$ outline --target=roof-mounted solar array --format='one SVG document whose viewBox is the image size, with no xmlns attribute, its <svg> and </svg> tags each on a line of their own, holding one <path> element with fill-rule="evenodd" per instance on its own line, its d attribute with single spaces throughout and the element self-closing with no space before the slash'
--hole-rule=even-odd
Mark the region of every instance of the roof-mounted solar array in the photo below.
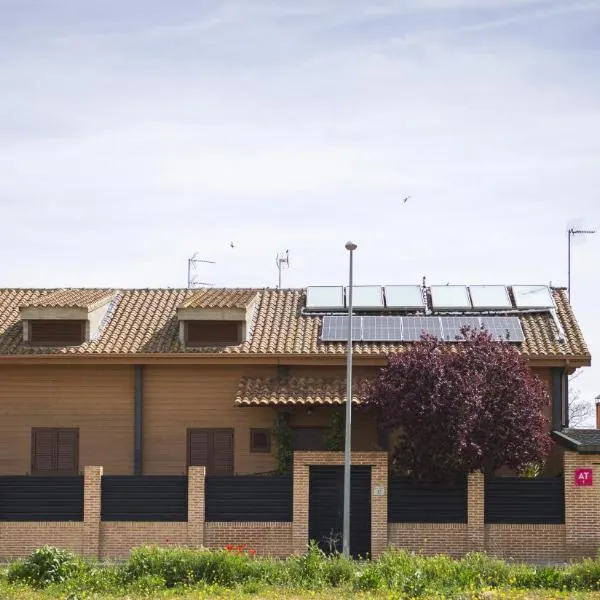
<svg viewBox="0 0 600 600">
<path fill-rule="evenodd" d="M 431 305 L 434 312 L 468 312 L 491 311 L 528 310 L 550 310 L 555 308 L 552 293 L 549 287 L 544 285 L 520 285 L 512 286 L 512 294 L 514 298 L 514 307 L 508 288 L 503 285 L 434 285 L 430 287 Z M 423 287 L 416 285 L 391 285 L 387 286 L 369 285 L 353 286 L 353 310 L 360 312 L 381 312 L 390 311 L 425 312 L 427 308 Z M 317 312 L 343 312 L 347 309 L 348 289 L 341 286 L 312 286 L 307 288 L 306 299 L 306 310 Z"/>
<path fill-rule="evenodd" d="M 391 285 L 384 287 L 386 308 L 390 309 L 405 310 L 421 310 L 425 308 L 423 295 L 421 286 L 415 285 Z"/>
<path fill-rule="evenodd" d="M 457 316 L 352 316 L 352 335 L 354 341 L 373 342 L 411 342 L 420 340 L 424 332 L 438 338 L 447 341 L 460 341 L 463 337 L 461 331 L 465 326 L 475 330 L 483 328 L 490 333 L 493 339 L 519 343 L 524 341 L 524 336 L 519 317 L 493 316 L 471 317 Z M 347 340 L 348 316 L 324 316 L 322 322 L 321 341 L 330 341 L 343 342 Z"/>
<path fill-rule="evenodd" d="M 515 301 L 516 307 L 520 309 L 550 309 L 554 308 L 554 301 L 549 287 L 544 285 L 517 285 L 512 287 L 513 294 Z"/>
<path fill-rule="evenodd" d="M 467 286 L 457 285 L 452 285 L 440 286 L 439 285 L 430 287 L 433 310 L 470 310 L 472 307 L 468 291 Z"/>
<path fill-rule="evenodd" d="M 312 286 L 307 288 L 306 308 L 312 310 L 342 310 L 345 308 L 344 295 L 344 288 L 341 286 Z"/>
<path fill-rule="evenodd" d="M 512 309 L 512 303 L 506 287 L 502 285 L 471 285 L 469 289 L 473 308 L 485 310 L 498 309 Z"/>
<path fill-rule="evenodd" d="M 371 285 L 352 286 L 352 298 L 353 308 L 360 310 L 379 310 L 384 309 L 383 286 Z M 348 292 L 348 288 L 346 288 L 346 299 L 349 300 Z"/>
</svg>

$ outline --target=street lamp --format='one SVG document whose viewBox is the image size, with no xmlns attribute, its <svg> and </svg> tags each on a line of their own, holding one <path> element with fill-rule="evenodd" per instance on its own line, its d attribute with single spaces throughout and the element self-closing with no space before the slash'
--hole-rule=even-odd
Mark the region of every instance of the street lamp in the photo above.
<svg viewBox="0 0 600 600">
<path fill-rule="evenodd" d="M 350 240 L 345 245 L 345 249 L 349 251 L 349 274 L 348 297 L 348 324 L 347 333 L 346 402 L 345 435 L 344 472 L 343 511 L 343 552 L 344 556 L 348 557 L 350 553 L 350 503 L 351 481 L 351 423 L 352 401 L 352 307 L 353 281 L 353 253 L 358 246 Z"/>
</svg>

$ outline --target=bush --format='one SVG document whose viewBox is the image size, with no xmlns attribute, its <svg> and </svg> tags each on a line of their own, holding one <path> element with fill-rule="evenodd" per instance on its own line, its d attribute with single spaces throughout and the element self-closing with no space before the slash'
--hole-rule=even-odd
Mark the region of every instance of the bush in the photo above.
<svg viewBox="0 0 600 600">
<path fill-rule="evenodd" d="M 484 554 L 469 554 L 458 561 L 444 555 L 427 557 L 405 551 L 389 550 L 376 561 L 357 562 L 339 555 L 326 556 L 315 544 L 311 544 L 306 554 L 282 560 L 254 557 L 252 553 L 232 546 L 233 551 L 177 548 L 142 547 L 133 550 L 129 560 L 118 566 L 98 566 L 62 550 L 44 547 L 12 565 L 4 576 L 0 572 L 0 598 L 16 597 L 29 586 L 44 588 L 49 596 L 77 600 L 103 595 L 156 597 L 169 588 L 190 589 L 218 594 L 225 588 L 233 588 L 256 594 L 267 587 L 313 590 L 340 588 L 343 593 L 354 591 L 385 591 L 393 593 L 395 597 L 451 597 L 476 595 L 487 590 L 541 589 L 563 591 L 600 591 L 600 558 L 560 568 L 549 566 L 512 565 Z"/>
<path fill-rule="evenodd" d="M 24 560 L 15 562 L 8 570 L 8 582 L 22 582 L 37 588 L 41 588 L 53 583 L 62 583 L 85 572 L 89 567 L 84 560 L 67 551 L 45 545 L 31 554 Z"/>
</svg>

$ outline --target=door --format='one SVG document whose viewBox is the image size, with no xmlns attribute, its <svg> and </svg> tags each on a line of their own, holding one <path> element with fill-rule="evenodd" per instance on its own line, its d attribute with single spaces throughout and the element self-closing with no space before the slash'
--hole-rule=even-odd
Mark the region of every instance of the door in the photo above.
<svg viewBox="0 0 600 600">
<path fill-rule="evenodd" d="M 311 466 L 310 471 L 309 494 L 309 539 L 316 541 L 321 549 L 327 553 L 342 552 L 343 506 L 343 467 L 335 466 Z M 350 552 L 355 557 L 367 557 L 371 551 L 371 466 L 353 466 L 351 473 L 350 542 Z"/>
</svg>

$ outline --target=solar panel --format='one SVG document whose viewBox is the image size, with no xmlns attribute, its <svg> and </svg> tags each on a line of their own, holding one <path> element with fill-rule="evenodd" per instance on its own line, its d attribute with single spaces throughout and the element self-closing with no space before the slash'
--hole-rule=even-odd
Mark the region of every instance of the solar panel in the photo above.
<svg viewBox="0 0 600 600">
<path fill-rule="evenodd" d="M 403 341 L 403 318 L 398 316 L 364 316 L 362 319 L 362 341 Z"/>
<path fill-rule="evenodd" d="M 346 341 L 347 339 L 348 316 L 324 316 L 322 320 L 321 341 Z M 361 317 L 353 316 L 352 319 L 352 330 L 353 340 L 358 341 L 362 340 L 362 328 Z"/>
<path fill-rule="evenodd" d="M 446 317 L 440 317 L 443 334 L 443 339 L 446 341 L 459 341 L 465 338 L 464 337 L 461 330 L 466 327 L 476 330 L 481 329 L 481 322 L 479 317 L 457 316 L 448 316 Z"/>
<path fill-rule="evenodd" d="M 439 317 L 428 317 L 412 316 L 410 317 L 401 317 L 403 320 L 403 341 L 407 342 L 420 340 L 423 334 L 426 333 L 440 339 L 442 333 Z"/>
<path fill-rule="evenodd" d="M 424 333 L 451 342 L 465 340 L 460 330 L 467 326 L 475 330 L 480 330 L 482 326 L 489 332 L 494 340 L 505 340 L 519 343 L 524 341 L 524 336 L 519 317 L 493 316 L 476 317 L 470 316 L 353 316 L 353 340 L 367 342 L 412 342 L 419 341 Z M 335 315 L 326 315 L 322 320 L 321 341 L 328 342 L 338 341 L 343 343 L 347 338 L 347 316 Z"/>
<path fill-rule="evenodd" d="M 432 305 L 434 310 L 466 310 L 471 309 L 471 303 L 466 286 L 454 285 L 446 286 L 431 286 L 431 291 Z"/>
<path fill-rule="evenodd" d="M 495 340 L 505 340 L 511 342 L 515 342 L 519 343 L 524 341 L 525 339 L 520 320 L 518 317 L 483 316 L 481 320 L 484 327 L 492 336 Z"/>
<path fill-rule="evenodd" d="M 554 308 L 554 304 L 551 292 L 547 285 L 517 285 L 512 287 L 513 294 L 515 299 L 515 303 L 518 308 L 547 309 Z"/>
<path fill-rule="evenodd" d="M 474 308 L 483 309 L 512 309 L 512 304 L 508 292 L 505 286 L 499 285 L 471 285 L 469 289 L 473 306 Z"/>
<path fill-rule="evenodd" d="M 385 297 L 385 304 L 388 309 L 424 309 L 424 301 L 421 287 L 417 285 L 392 285 L 384 287 Z"/>
<path fill-rule="evenodd" d="M 383 308 L 383 291 L 382 286 L 370 285 L 363 286 L 353 286 L 352 291 L 353 308 L 360 310 L 361 309 L 368 309 L 379 310 Z M 348 288 L 346 288 L 346 298 L 348 298 Z"/>
<path fill-rule="evenodd" d="M 339 310 L 344 309 L 344 288 L 341 286 L 312 286 L 307 288 L 306 308 L 309 310 Z"/>
</svg>

